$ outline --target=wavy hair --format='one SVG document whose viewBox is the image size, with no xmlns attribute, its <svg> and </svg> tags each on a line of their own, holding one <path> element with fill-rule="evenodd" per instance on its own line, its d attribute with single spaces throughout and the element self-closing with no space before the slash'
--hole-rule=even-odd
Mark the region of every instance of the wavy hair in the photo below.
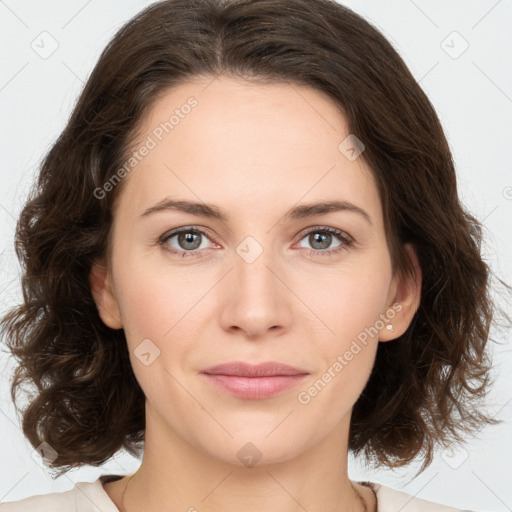
<svg viewBox="0 0 512 512">
<path fill-rule="evenodd" d="M 420 306 L 406 332 L 393 342 L 379 344 L 373 370 L 352 414 L 348 448 L 379 465 L 403 466 L 422 453 L 423 469 L 430 464 L 436 445 L 462 441 L 466 435 L 496 421 L 479 408 L 491 385 L 491 361 L 486 347 L 498 308 L 489 295 L 491 271 L 481 256 L 482 226 L 459 202 L 453 158 L 436 111 L 395 49 L 371 23 L 333 0 L 166 0 L 150 5 L 125 24 L 104 49 L 80 95 L 65 128 L 42 160 L 38 177 L 17 222 L 15 244 L 22 271 L 23 302 L 9 311 L 2 320 L 2 333 L 17 364 L 11 384 L 11 395 L 21 419 L 24 434 L 35 448 L 45 441 L 58 453 L 50 468 L 61 468 L 60 475 L 77 466 L 102 464 L 122 448 L 137 457 L 143 448 L 145 427 L 145 397 L 131 368 L 124 331 L 110 329 L 101 321 L 87 281 L 93 261 L 109 255 L 113 205 L 123 188 L 123 180 L 100 198 L 95 192 L 111 180 L 131 155 L 143 118 L 155 102 L 171 88 L 193 77 L 226 74 L 257 82 L 307 85 L 328 95 L 340 107 L 349 128 L 366 145 L 363 157 L 376 179 L 383 210 L 387 240 L 394 272 L 414 273 L 403 247 L 409 241 L 416 247 L 423 276 Z M 35 388 L 22 411 L 16 402 L 24 383 Z"/>
</svg>

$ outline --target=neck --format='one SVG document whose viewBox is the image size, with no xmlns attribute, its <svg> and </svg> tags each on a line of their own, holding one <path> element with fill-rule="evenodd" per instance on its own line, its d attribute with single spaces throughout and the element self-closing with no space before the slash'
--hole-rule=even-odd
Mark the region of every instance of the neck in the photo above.
<svg viewBox="0 0 512 512">
<path fill-rule="evenodd" d="M 144 456 L 140 468 L 125 487 L 124 504 L 119 507 L 122 512 L 169 510 L 185 510 L 193 512 L 199 510 L 233 512 L 241 510 L 275 512 L 303 512 L 307 510 L 322 510 L 326 512 L 360 512 L 372 510 L 371 499 L 369 504 L 368 495 L 371 491 L 351 482 L 347 473 L 348 424 L 344 424 L 311 448 L 301 451 L 292 459 L 275 460 L 270 457 L 271 463 L 264 463 L 265 455 L 257 450 L 257 444 L 240 443 L 241 449 L 238 455 L 247 465 L 221 460 L 190 444 L 164 424 L 163 419 L 147 406 Z M 262 458 L 251 466 L 251 462 L 258 458 L 260 452 Z M 270 454 L 275 453 L 267 446 Z"/>
</svg>

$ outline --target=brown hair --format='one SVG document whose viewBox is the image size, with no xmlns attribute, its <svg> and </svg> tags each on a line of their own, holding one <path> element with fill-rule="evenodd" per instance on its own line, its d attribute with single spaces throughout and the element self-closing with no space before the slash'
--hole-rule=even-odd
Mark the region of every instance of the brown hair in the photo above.
<svg viewBox="0 0 512 512">
<path fill-rule="evenodd" d="M 123 447 L 132 455 L 139 455 L 143 446 L 145 425 L 145 398 L 130 365 L 124 331 L 110 329 L 101 321 L 87 280 L 93 261 L 108 254 L 114 200 L 122 190 L 123 181 L 100 200 L 94 192 L 112 178 L 130 155 L 143 117 L 162 94 L 189 77 L 228 74 L 254 81 L 307 85 L 330 96 L 342 109 L 350 131 L 366 145 L 363 157 L 375 176 L 381 198 L 388 242 L 394 271 L 412 275 L 413 269 L 402 245 L 408 241 L 416 246 L 423 275 L 421 303 L 407 331 L 395 342 L 379 343 L 374 369 L 352 412 L 349 448 L 375 462 L 393 466 L 405 465 L 420 453 L 424 455 L 423 469 L 430 463 L 436 443 L 448 444 L 494 420 L 478 409 L 490 383 L 490 361 L 485 348 L 496 309 L 489 293 L 490 269 L 480 256 L 481 226 L 460 204 L 451 152 L 435 110 L 398 54 L 384 36 L 362 17 L 332 0 L 167 0 L 150 5 L 122 27 L 106 47 L 85 86 L 63 132 L 42 161 L 39 177 L 22 211 L 16 228 L 16 251 L 22 266 L 23 303 L 9 312 L 1 323 L 10 350 L 18 362 L 10 390 L 14 403 L 23 383 L 36 385 L 23 415 L 23 432 L 35 448 L 45 441 L 59 454 L 51 467 L 65 468 L 58 475 L 84 464 L 99 466 Z"/>
</svg>

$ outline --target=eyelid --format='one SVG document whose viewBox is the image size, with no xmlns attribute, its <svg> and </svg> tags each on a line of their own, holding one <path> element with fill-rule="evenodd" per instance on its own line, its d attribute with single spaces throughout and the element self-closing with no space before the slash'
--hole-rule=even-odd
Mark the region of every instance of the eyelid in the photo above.
<svg viewBox="0 0 512 512">
<path fill-rule="evenodd" d="M 317 231 L 323 231 L 335 233 L 339 234 L 339 236 L 344 236 L 348 239 L 354 240 L 347 232 L 341 229 L 325 225 L 315 225 L 304 229 L 295 236 L 302 238 L 312 232 Z"/>
<path fill-rule="evenodd" d="M 208 228 L 198 225 L 189 225 L 172 229 L 166 232 L 158 238 L 158 243 L 164 245 L 165 245 L 168 240 L 173 237 L 183 232 L 198 232 L 204 235 L 208 239 L 218 245 L 221 245 L 210 232 Z M 194 253 L 194 251 L 179 251 L 185 253 Z M 201 250 L 195 250 L 198 251 L 203 251 Z"/>
</svg>

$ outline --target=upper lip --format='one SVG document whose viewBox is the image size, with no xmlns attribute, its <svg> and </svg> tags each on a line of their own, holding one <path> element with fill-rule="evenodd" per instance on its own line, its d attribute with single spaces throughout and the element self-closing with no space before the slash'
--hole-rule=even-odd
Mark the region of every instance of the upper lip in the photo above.
<svg viewBox="0 0 512 512">
<path fill-rule="evenodd" d="M 234 361 L 236 362 L 223 363 L 201 371 L 201 373 L 216 375 L 228 375 L 248 377 L 282 376 L 293 375 L 302 375 L 310 373 L 305 370 L 299 369 L 283 363 L 275 362 L 265 362 L 256 365 L 240 361 Z"/>
</svg>

